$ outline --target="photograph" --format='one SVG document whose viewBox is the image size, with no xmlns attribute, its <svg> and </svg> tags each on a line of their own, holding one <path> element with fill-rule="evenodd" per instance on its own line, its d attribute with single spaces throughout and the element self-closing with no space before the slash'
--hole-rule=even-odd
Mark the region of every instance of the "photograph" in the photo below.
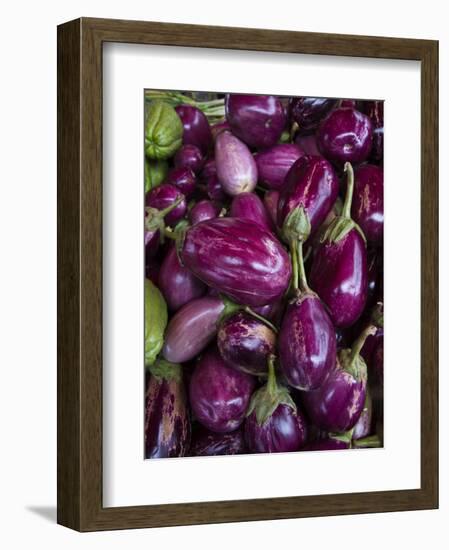
<svg viewBox="0 0 449 550">
<path fill-rule="evenodd" d="M 145 269 L 142 281 L 144 288 L 144 361 L 145 393 L 143 399 L 145 459 L 274 453 L 371 449 L 383 447 L 383 339 L 384 209 L 383 200 L 384 101 L 380 98 L 369 99 L 270 95 L 201 91 L 144 89 L 143 93 L 144 203 L 143 222 Z"/>
</svg>

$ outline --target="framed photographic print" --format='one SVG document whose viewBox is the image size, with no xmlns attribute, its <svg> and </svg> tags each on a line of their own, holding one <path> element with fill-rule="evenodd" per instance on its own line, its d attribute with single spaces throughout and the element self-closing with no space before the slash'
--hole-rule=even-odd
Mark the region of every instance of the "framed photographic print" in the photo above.
<svg viewBox="0 0 449 550">
<path fill-rule="evenodd" d="M 438 170 L 438 43 L 433 41 L 81 18 L 58 27 L 58 523 L 82 531 L 226 522 L 437 508 L 438 504 Z"/>
</svg>

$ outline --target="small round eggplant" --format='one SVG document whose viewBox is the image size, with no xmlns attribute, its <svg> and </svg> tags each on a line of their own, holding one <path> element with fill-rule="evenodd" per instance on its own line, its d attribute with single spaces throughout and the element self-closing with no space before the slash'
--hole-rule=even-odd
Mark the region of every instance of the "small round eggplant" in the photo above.
<svg viewBox="0 0 449 550">
<path fill-rule="evenodd" d="M 267 150 L 258 153 L 255 157 L 258 173 L 258 179 L 260 184 L 269 189 L 280 190 L 284 183 L 286 175 L 291 167 L 304 153 L 300 147 L 294 144 L 287 144 L 276 145 Z"/>
<path fill-rule="evenodd" d="M 189 145 L 191 144 L 197 146 L 205 156 L 212 146 L 212 135 L 208 120 L 204 113 L 197 108 L 193 106 L 183 104 L 177 106 L 175 109 L 182 123 L 183 127 L 182 141 L 184 145 Z"/>
<path fill-rule="evenodd" d="M 253 148 L 267 148 L 276 144 L 280 138 L 286 123 L 286 118 L 284 109 L 281 101 L 276 96 L 259 95 L 227 94 L 225 101 L 226 119 L 230 126 L 233 133 L 248 145 Z"/>
<path fill-rule="evenodd" d="M 196 146 L 191 144 L 187 144 L 182 146 L 176 153 L 174 159 L 174 163 L 175 167 L 180 168 L 187 168 L 191 169 L 194 174 L 198 174 L 201 170 L 204 163 L 204 159 L 200 149 Z"/>
<path fill-rule="evenodd" d="M 159 287 L 164 296 L 168 306 L 172 311 L 176 311 L 185 304 L 196 298 L 201 297 L 206 291 L 206 286 L 187 269 L 180 264 L 177 256 L 176 247 L 172 246 L 166 255 L 161 265 L 159 277 Z"/>
<path fill-rule="evenodd" d="M 267 374 L 267 364 L 268 356 L 274 353 L 276 342 L 276 334 L 269 326 L 258 319 L 245 312 L 238 312 L 226 318 L 222 323 L 218 331 L 217 342 L 218 348 L 222 357 L 228 366 L 255 376 L 263 376 Z"/>
<path fill-rule="evenodd" d="M 151 373 L 146 396 L 145 421 L 145 455 L 146 459 L 155 458 L 180 457 L 186 455 L 189 447 L 191 428 L 182 376 L 182 370 L 180 365 L 170 363 L 159 359 L 150 369 Z"/>
<path fill-rule="evenodd" d="M 253 156 L 246 145 L 236 137 L 230 131 L 223 131 L 217 136 L 215 144 L 215 159 L 217 174 L 219 180 L 225 192 L 229 195 L 234 196 L 240 193 L 253 191 L 256 186 L 258 177 L 256 163 Z"/>
<path fill-rule="evenodd" d="M 361 228 L 368 242 L 373 245 L 378 246 L 382 244 L 383 240 L 383 226 L 384 222 L 383 201 L 383 170 L 377 166 L 370 164 L 365 164 L 358 167 L 354 172 L 354 194 L 351 212 L 354 220 Z"/>
<path fill-rule="evenodd" d="M 206 186 L 206 191 L 209 198 L 213 201 L 224 201 L 227 197 L 222 185 L 218 178 L 217 173 L 216 164 L 214 159 L 211 159 L 206 162 L 200 175 L 201 182 Z"/>
<path fill-rule="evenodd" d="M 277 214 L 278 204 L 280 193 L 279 191 L 272 190 L 266 192 L 263 200 L 265 207 L 268 212 L 273 223 L 273 227 L 277 225 Z"/>
<path fill-rule="evenodd" d="M 383 101 L 369 101 L 365 103 L 364 113 L 371 119 L 373 126 L 373 144 L 371 154 L 371 159 L 377 163 L 383 160 L 384 127 L 384 108 Z"/>
<path fill-rule="evenodd" d="M 292 98 L 290 105 L 290 114 L 291 118 L 298 126 L 299 132 L 304 133 L 309 133 L 316 129 L 321 121 L 337 104 L 338 100 L 334 99 L 326 98 L 300 97 Z"/>
<path fill-rule="evenodd" d="M 195 175 L 191 169 L 187 167 L 178 167 L 180 168 L 175 168 L 170 171 L 164 181 L 164 184 L 170 184 L 178 188 L 185 197 L 190 197 L 195 190 L 196 186 L 196 179 Z"/>
<path fill-rule="evenodd" d="M 178 204 L 164 216 L 165 221 L 167 225 L 174 225 L 184 217 L 187 209 L 187 205 L 184 196 L 178 188 L 173 185 L 166 183 L 168 184 L 162 184 L 146 193 L 146 206 L 157 210 L 162 211 L 171 207 L 176 203 Z"/>
<path fill-rule="evenodd" d="M 219 213 L 219 210 L 215 204 L 209 200 L 203 199 L 205 200 L 200 201 L 193 206 L 189 213 L 189 220 L 192 226 L 203 221 L 217 217 Z"/>
<path fill-rule="evenodd" d="M 274 226 L 262 200 L 254 193 L 241 193 L 233 198 L 230 210 L 230 216 L 233 217 L 254 222 L 269 232 L 274 232 Z"/>
<path fill-rule="evenodd" d="M 255 386 L 254 378 L 247 374 L 238 371 L 226 365 L 217 350 L 212 348 L 201 357 L 196 366 L 191 379 L 189 388 L 190 402 L 194 416 L 205 428 L 217 433 L 227 433 L 236 430 L 243 422 L 250 398 Z"/>
<path fill-rule="evenodd" d="M 268 363 L 268 382 L 253 394 L 247 413 L 244 428 L 246 444 L 250 452 L 259 453 L 293 452 L 299 450 L 306 440 L 306 423 L 304 417 L 294 402 L 286 387 L 277 384 L 274 366 L 274 356 L 270 356 Z"/>
<path fill-rule="evenodd" d="M 346 162 L 359 163 L 365 160 L 369 157 L 371 151 L 373 138 L 373 126 L 370 118 L 364 114 L 353 108 L 347 107 L 342 107 L 332 111 L 319 127 L 317 131 L 317 142 L 320 152 L 329 160 L 339 165 Z"/>
<path fill-rule="evenodd" d="M 246 449 L 242 430 L 238 429 L 229 433 L 222 433 L 218 434 L 203 428 L 196 431 L 193 436 L 189 454 L 192 456 L 208 456 L 231 455 L 237 455 L 245 453 Z"/>
<path fill-rule="evenodd" d="M 342 213 L 333 220 L 320 240 L 320 244 L 314 255 L 310 275 L 311 286 L 327 306 L 334 325 L 339 328 L 344 328 L 354 324 L 363 312 L 367 298 L 367 255 L 365 238 L 359 226 L 352 220 L 350 213 L 354 180 L 351 164 L 346 163 L 345 170 L 348 174 L 347 191 Z"/>
</svg>

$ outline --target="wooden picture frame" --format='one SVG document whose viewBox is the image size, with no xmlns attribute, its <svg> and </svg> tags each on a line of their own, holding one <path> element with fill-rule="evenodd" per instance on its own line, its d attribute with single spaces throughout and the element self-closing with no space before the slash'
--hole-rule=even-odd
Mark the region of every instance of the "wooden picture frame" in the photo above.
<svg viewBox="0 0 449 550">
<path fill-rule="evenodd" d="M 425 40 L 372 37 L 115 20 L 83 18 L 58 26 L 58 419 L 58 523 L 80 531 L 151 527 L 395 511 L 438 508 L 438 42 Z M 422 223 L 421 246 L 422 255 L 421 292 L 421 489 L 258 499 L 253 500 L 104 508 L 102 502 L 102 46 L 103 42 L 115 42 L 310 54 L 413 60 L 421 61 L 421 199 Z"/>
</svg>

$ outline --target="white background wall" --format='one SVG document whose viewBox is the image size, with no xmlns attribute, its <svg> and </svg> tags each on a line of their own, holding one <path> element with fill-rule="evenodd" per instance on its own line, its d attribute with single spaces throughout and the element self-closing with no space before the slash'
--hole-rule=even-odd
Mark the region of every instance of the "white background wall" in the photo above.
<svg viewBox="0 0 449 550">
<path fill-rule="evenodd" d="M 371 549 L 388 548 L 398 543 L 407 548 L 446 548 L 449 505 L 448 463 L 449 437 L 448 423 L 449 381 L 447 370 L 449 356 L 448 319 L 449 242 L 449 200 L 447 154 L 449 143 L 448 109 L 449 43 L 444 2 L 429 0 L 425 3 L 381 0 L 367 4 L 356 0 L 304 2 L 280 0 L 273 2 L 214 1 L 210 2 L 188 1 L 152 2 L 83 0 L 57 3 L 43 0 L 39 2 L 10 2 L 2 9 L 0 100 L 0 373 L 0 419 L 1 433 L 0 474 L 0 544 L 7 549 L 31 547 L 44 548 L 119 548 L 125 545 L 130 548 L 167 547 L 233 549 L 250 545 L 262 549 L 287 544 L 291 547 L 346 548 L 350 545 Z M 440 400 L 441 430 L 440 511 L 434 511 L 297 520 L 89 534 L 81 535 L 55 525 L 56 475 L 56 24 L 81 16 L 139 19 L 252 27 L 439 39 L 440 43 L 440 173 L 441 235 Z M 403 224 L 414 222 L 408 219 L 404 198 Z"/>
</svg>

